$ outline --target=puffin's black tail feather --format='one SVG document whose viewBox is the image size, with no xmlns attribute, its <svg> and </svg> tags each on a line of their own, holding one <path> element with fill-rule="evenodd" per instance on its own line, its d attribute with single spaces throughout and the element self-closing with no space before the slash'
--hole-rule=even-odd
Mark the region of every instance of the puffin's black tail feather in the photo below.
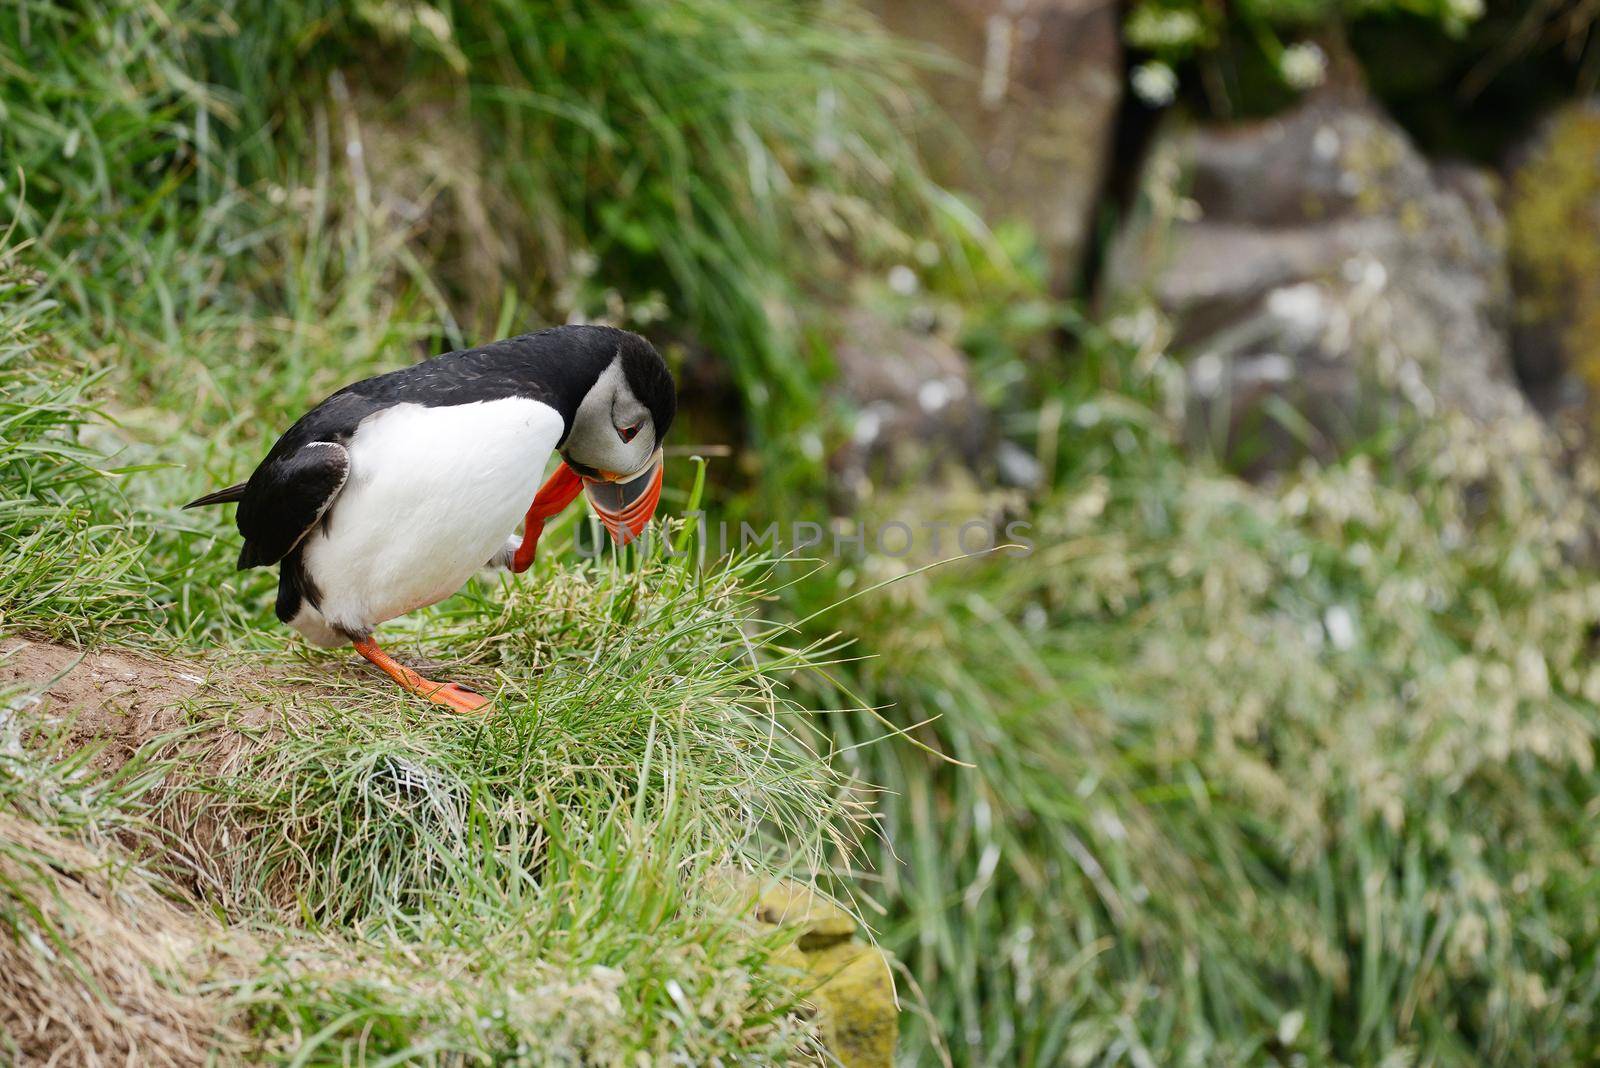
<svg viewBox="0 0 1600 1068">
<path fill-rule="evenodd" d="M 197 498 L 184 505 L 183 509 L 190 509 L 203 506 L 233 502 L 238 502 L 243 496 L 248 483 L 239 483 L 207 494 Z"/>
</svg>

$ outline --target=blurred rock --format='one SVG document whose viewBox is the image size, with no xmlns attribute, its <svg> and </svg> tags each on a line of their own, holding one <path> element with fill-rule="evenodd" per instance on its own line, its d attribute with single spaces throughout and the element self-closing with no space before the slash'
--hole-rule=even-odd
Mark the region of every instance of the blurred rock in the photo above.
<svg viewBox="0 0 1600 1068">
<path fill-rule="evenodd" d="M 870 496 L 874 484 L 933 478 L 953 464 L 979 470 L 990 465 L 991 437 L 988 413 L 974 392 L 965 354 L 940 337 L 899 326 L 881 314 L 856 307 L 843 315 L 833 352 L 839 372 L 831 390 L 835 400 L 844 404 L 851 423 L 849 440 L 830 457 L 830 468 L 837 492 L 858 501 Z"/>
<path fill-rule="evenodd" d="M 811 996 L 818 1003 L 825 1047 L 846 1068 L 893 1068 L 899 1013 L 889 955 L 878 947 L 852 942 L 844 942 L 807 954 L 807 962 L 811 976 L 822 981 Z"/>
<path fill-rule="evenodd" d="M 1544 121 L 1512 158 L 1507 202 L 1513 287 L 1515 299 L 1512 348 L 1517 372 L 1535 405 L 1548 414 L 1582 406 L 1586 391 L 1584 382 L 1600 373 L 1600 100 L 1568 104 Z"/>
<path fill-rule="evenodd" d="M 784 880 L 763 888 L 756 900 L 756 918 L 765 924 L 793 929 L 796 933 L 796 944 L 804 951 L 816 950 L 850 938 L 856 931 L 858 923 L 848 912 L 804 884 L 791 880 Z"/>
<path fill-rule="evenodd" d="M 1430 166 L 1396 125 L 1353 93 L 1322 95 L 1272 120 L 1229 127 L 1203 127 L 1174 122 L 1158 135 L 1142 180 L 1140 207 L 1117 237 L 1107 267 L 1103 295 L 1113 312 L 1153 300 L 1170 324 L 1172 350 L 1187 359 L 1192 435 L 1208 437 L 1246 471 L 1261 474 L 1291 462 L 1307 449 L 1326 456 L 1376 424 L 1375 415 L 1402 400 L 1428 411 L 1444 405 L 1486 420 L 1524 407 L 1509 367 L 1509 290 L 1504 257 L 1504 229 L 1491 176 L 1465 168 Z"/>
<path fill-rule="evenodd" d="M 742 872 L 728 869 L 717 879 L 722 891 L 734 902 L 750 905 L 757 922 L 782 929 L 794 937 L 780 949 L 776 959 L 798 972 L 809 1003 L 816 1010 L 827 1052 L 846 1068 L 892 1068 L 894 1048 L 898 1035 L 899 1008 L 889 953 L 879 948 L 853 939 L 859 925 L 847 911 L 814 890 L 792 879 L 763 883 Z"/>
<path fill-rule="evenodd" d="M 902 36 L 934 46 L 959 62 L 959 70 L 932 69 L 924 81 L 942 113 L 932 135 L 955 134 L 928 146 L 927 157 L 937 177 L 950 186 L 976 194 L 988 219 L 1023 218 L 1031 222 L 1050 260 L 1055 291 L 1066 296 L 1076 282 L 1108 163 L 1123 78 L 1118 6 L 1105 0 L 872 0 L 884 25 Z"/>
</svg>

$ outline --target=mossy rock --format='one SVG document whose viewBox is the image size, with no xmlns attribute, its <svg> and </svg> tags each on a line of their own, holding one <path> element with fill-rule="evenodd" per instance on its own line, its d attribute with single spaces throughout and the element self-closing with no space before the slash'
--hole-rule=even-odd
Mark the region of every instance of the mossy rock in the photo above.
<svg viewBox="0 0 1600 1068">
<path fill-rule="evenodd" d="M 810 974 L 822 980 L 810 996 L 818 1006 L 826 1047 L 847 1068 L 891 1068 L 898 1031 L 899 1013 L 889 955 L 879 947 L 844 941 L 805 955 Z"/>
<path fill-rule="evenodd" d="M 858 925 L 854 917 L 824 896 L 795 881 L 783 880 L 764 889 L 756 901 L 756 918 L 764 923 L 797 931 L 796 943 L 802 951 L 810 952 L 848 939 L 856 932 Z"/>
<path fill-rule="evenodd" d="M 827 1051 L 846 1068 L 892 1068 L 900 1014 L 889 953 L 853 938 L 860 926 L 850 913 L 820 893 L 792 879 L 762 883 L 742 873 L 727 872 L 724 889 L 752 911 L 756 920 L 793 936 L 774 952 L 774 963 L 793 971 L 807 1002 L 815 1009 Z"/>
<path fill-rule="evenodd" d="M 1574 372 L 1591 386 L 1600 385 L 1600 234 L 1600 106 L 1593 102 L 1566 107 L 1545 123 L 1512 179 L 1507 212 L 1517 331 L 1516 356 L 1523 379 L 1536 386 Z"/>
</svg>

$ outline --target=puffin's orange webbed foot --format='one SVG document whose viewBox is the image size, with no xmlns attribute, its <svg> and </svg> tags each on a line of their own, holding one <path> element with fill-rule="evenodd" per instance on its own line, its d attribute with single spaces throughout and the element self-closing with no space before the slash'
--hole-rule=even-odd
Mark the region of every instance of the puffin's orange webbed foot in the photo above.
<svg viewBox="0 0 1600 1068">
<path fill-rule="evenodd" d="M 452 683 L 437 682 L 427 679 L 414 670 L 398 663 L 378 646 L 370 637 L 352 642 L 358 653 L 388 675 L 405 690 L 461 713 L 477 712 L 491 703 L 490 699 Z"/>
<path fill-rule="evenodd" d="M 415 691 L 432 701 L 446 706 L 457 712 L 468 713 L 479 711 L 491 703 L 491 699 L 453 683 L 433 683 L 423 680 L 421 689 Z"/>
</svg>

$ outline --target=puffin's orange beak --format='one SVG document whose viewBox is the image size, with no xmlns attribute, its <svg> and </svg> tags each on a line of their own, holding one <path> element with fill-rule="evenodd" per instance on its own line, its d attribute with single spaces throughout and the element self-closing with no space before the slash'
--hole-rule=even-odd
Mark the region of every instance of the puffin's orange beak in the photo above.
<svg viewBox="0 0 1600 1068">
<path fill-rule="evenodd" d="M 583 478 L 584 490 L 594 511 L 617 544 L 624 545 L 639 537 L 658 507 L 664 472 L 664 457 L 659 448 L 644 469 L 626 478 L 604 479 Z"/>
</svg>

